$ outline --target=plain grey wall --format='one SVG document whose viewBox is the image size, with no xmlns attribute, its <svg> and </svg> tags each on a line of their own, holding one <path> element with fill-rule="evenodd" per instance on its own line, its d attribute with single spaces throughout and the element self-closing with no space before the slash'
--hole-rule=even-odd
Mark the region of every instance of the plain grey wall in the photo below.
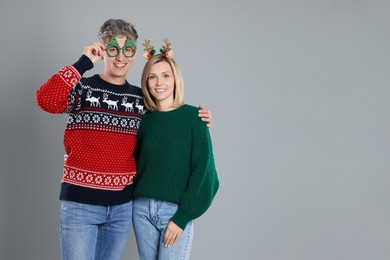
<svg viewBox="0 0 390 260">
<path fill-rule="evenodd" d="M 195 105 L 204 104 L 212 110 L 214 122 L 211 131 L 221 187 L 210 210 L 196 221 L 192 259 L 343 260 L 390 260 L 390 176 L 390 116 L 390 64 L 389 1 L 365 0 L 314 0 L 170 1 L 51 1 L 37 0 L 33 1 L 2 1 L 0 5 L 1 60 L 0 159 L 1 172 L 0 191 L 0 259 L 59 259 L 58 198 L 64 151 L 62 141 L 66 116 L 43 113 L 35 104 L 34 95 L 41 84 L 62 67 L 76 61 L 81 54 L 84 46 L 96 40 L 98 28 L 107 18 L 123 18 L 135 24 L 140 36 L 139 49 L 145 37 L 151 38 L 157 47 L 167 35 L 172 41 L 176 59 L 184 74 L 187 102 Z M 128 76 L 129 82 L 139 85 L 141 70 L 145 62 L 140 54 Z M 138 259 L 133 233 L 128 242 L 124 259 Z M 100 73 L 101 64 L 88 73 Z"/>
</svg>

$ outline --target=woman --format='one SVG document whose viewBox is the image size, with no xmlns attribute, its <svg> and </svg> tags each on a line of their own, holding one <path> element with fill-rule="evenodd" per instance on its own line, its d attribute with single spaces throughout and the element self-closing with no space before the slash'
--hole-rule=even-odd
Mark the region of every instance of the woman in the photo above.
<svg viewBox="0 0 390 260">
<path fill-rule="evenodd" d="M 144 102 L 148 111 L 143 116 L 137 136 L 136 147 L 134 153 L 137 164 L 137 172 L 134 182 L 135 186 L 134 195 L 133 224 L 141 260 L 162 259 L 189 259 L 193 233 L 193 220 L 203 214 L 209 207 L 219 187 L 219 183 L 215 167 L 211 140 L 208 128 L 198 117 L 198 108 L 185 104 L 183 92 L 184 88 L 182 76 L 173 56 L 169 41 L 165 39 L 165 43 L 161 50 L 161 54 L 155 55 L 154 48 L 147 39 L 144 44 L 148 61 L 144 68 L 142 76 L 142 89 L 144 96 Z"/>
</svg>

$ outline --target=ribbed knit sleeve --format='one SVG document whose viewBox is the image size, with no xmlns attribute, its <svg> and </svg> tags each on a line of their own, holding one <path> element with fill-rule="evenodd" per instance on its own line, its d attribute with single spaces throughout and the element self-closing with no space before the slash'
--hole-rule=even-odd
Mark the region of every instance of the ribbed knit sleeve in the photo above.
<svg viewBox="0 0 390 260">
<path fill-rule="evenodd" d="M 188 180 L 187 189 L 181 197 L 179 204 L 179 208 L 175 215 L 173 216 L 172 221 L 177 224 L 180 228 L 184 229 L 187 223 L 191 220 L 199 217 L 208 209 L 219 187 L 219 183 L 215 166 L 211 139 L 208 129 L 202 120 L 198 120 L 194 127 L 192 134 L 191 163 L 191 173 Z"/>
<path fill-rule="evenodd" d="M 73 88 L 77 85 L 81 78 L 81 76 L 86 70 L 91 69 L 93 65 L 89 58 L 84 55 L 72 66 L 66 66 L 61 69 L 58 73 L 54 75 L 45 83 L 39 88 L 36 94 L 36 102 L 39 107 L 43 110 L 50 113 L 63 113 L 69 110 L 70 103 L 74 101 L 75 97 L 70 97 L 70 93 Z M 74 92 L 75 96 L 78 93 Z"/>
<path fill-rule="evenodd" d="M 75 62 L 72 66 L 78 71 L 80 75 L 82 75 L 87 71 L 92 69 L 94 65 L 93 64 L 91 60 L 85 55 L 82 55 L 79 59 L 79 60 Z"/>
</svg>

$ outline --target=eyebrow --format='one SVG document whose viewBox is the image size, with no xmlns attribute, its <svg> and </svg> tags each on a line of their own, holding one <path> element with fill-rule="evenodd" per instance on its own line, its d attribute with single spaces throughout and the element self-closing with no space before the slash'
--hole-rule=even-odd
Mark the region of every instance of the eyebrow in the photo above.
<svg viewBox="0 0 390 260">
<path fill-rule="evenodd" d="M 171 72 L 169 71 L 165 71 L 161 73 L 159 74 L 171 74 Z M 150 72 L 149 75 L 157 75 L 157 73 L 154 73 Z"/>
</svg>

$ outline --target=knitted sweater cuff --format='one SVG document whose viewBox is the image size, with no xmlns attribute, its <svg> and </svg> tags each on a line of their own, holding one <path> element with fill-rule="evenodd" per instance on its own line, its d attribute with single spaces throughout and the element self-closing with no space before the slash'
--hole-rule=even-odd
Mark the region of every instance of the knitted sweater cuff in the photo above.
<svg viewBox="0 0 390 260">
<path fill-rule="evenodd" d="M 93 68 L 94 66 L 94 65 L 90 59 L 85 55 L 83 54 L 77 62 L 72 65 L 75 69 L 76 68 L 78 72 L 82 75 L 87 71 Z"/>
<path fill-rule="evenodd" d="M 183 230 L 184 230 L 187 224 L 192 218 L 184 212 L 179 208 L 175 214 L 172 218 L 171 220 Z"/>
</svg>

